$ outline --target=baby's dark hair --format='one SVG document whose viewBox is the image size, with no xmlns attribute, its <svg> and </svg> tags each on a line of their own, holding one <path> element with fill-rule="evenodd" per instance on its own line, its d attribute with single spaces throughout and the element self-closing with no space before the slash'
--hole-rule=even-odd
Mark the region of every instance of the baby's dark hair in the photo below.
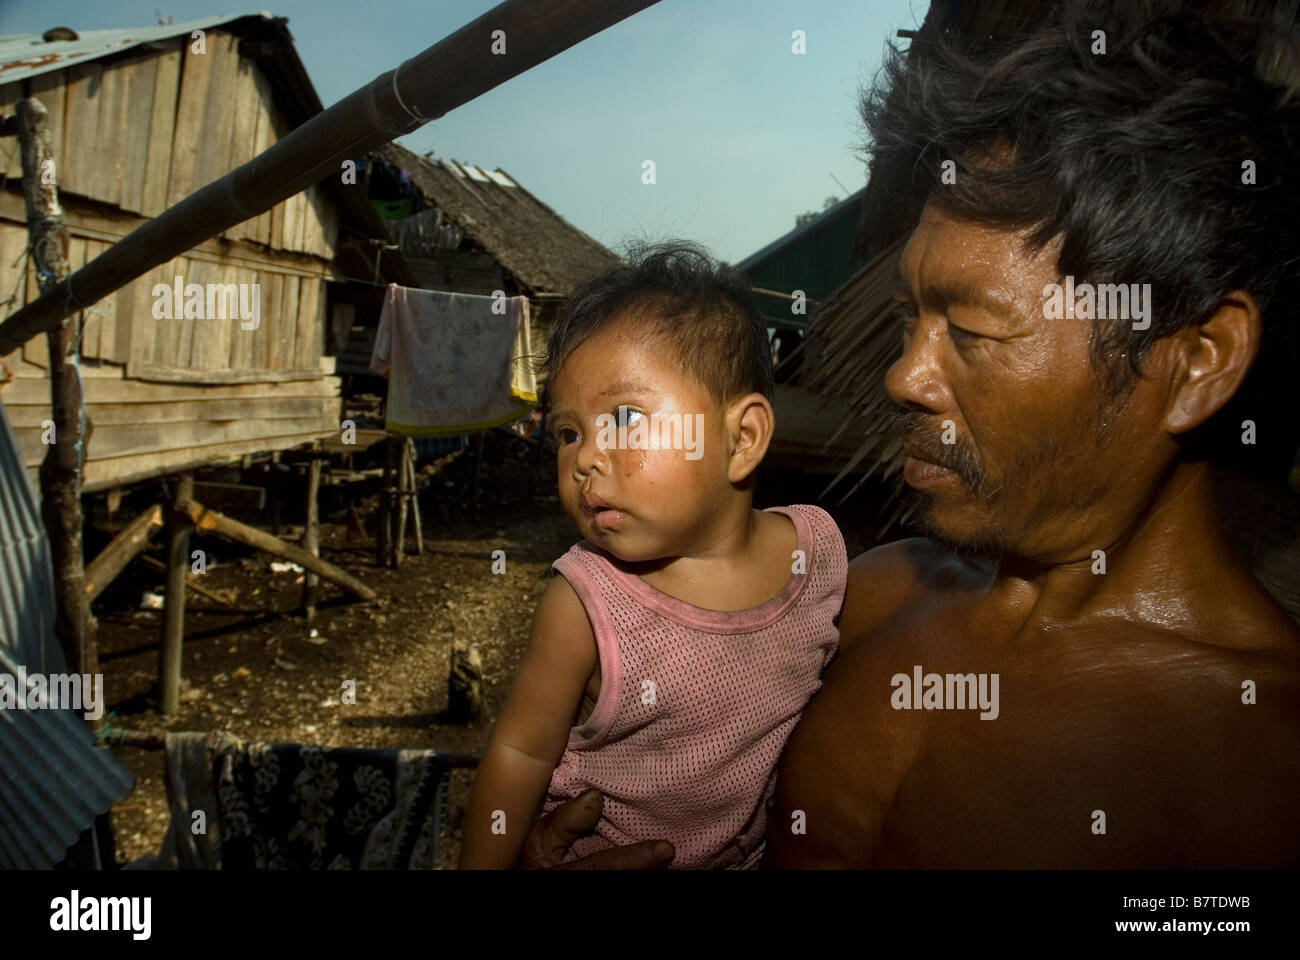
<svg viewBox="0 0 1300 960">
<path fill-rule="evenodd" d="M 546 403 L 549 407 L 550 385 L 566 358 L 587 339 L 616 318 L 646 324 L 648 334 L 661 337 L 680 366 L 701 383 L 720 406 L 749 393 L 759 393 L 773 402 L 773 382 L 771 350 L 766 329 L 753 301 L 749 279 L 737 269 L 718 262 L 696 243 L 677 240 L 658 243 L 634 243 L 628 250 L 625 264 L 586 282 L 575 291 L 551 330 L 543 365 L 546 381 Z"/>
</svg>

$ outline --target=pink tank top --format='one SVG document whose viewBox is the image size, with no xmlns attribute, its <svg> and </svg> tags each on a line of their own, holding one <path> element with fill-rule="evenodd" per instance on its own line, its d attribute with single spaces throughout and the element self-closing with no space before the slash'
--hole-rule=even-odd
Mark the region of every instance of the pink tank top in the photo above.
<svg viewBox="0 0 1300 960">
<path fill-rule="evenodd" d="M 791 557 L 793 573 L 778 593 L 757 607 L 740 611 L 710 611 L 674 598 L 615 566 L 604 551 L 584 539 L 552 564 L 580 596 L 594 630 L 601 671 L 601 695 L 585 725 L 572 728 L 567 747 L 552 777 L 542 813 L 594 786 L 606 796 L 596 834 L 578 839 L 568 859 L 641 840 L 665 838 L 677 849 L 672 868 L 743 868 L 755 865 L 763 850 L 767 803 L 774 789 L 777 760 L 807 701 L 821 687 L 820 675 L 838 648 L 837 618 L 845 591 L 848 558 L 842 536 L 829 514 L 813 505 L 768 508 L 793 520 L 804 564 Z"/>
</svg>

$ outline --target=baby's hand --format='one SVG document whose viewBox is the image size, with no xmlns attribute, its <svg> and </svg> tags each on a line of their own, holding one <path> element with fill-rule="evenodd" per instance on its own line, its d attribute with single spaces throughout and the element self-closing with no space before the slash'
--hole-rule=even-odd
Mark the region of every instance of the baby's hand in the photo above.
<svg viewBox="0 0 1300 960">
<path fill-rule="evenodd" d="M 564 858 L 569 848 L 579 837 L 592 831 L 598 822 L 603 806 L 603 795 L 594 788 L 577 798 L 565 802 L 533 824 L 524 842 L 517 869 L 617 869 L 650 870 L 665 869 L 676 855 L 672 845 L 664 840 L 651 840 L 598 852 L 566 864 Z"/>
</svg>

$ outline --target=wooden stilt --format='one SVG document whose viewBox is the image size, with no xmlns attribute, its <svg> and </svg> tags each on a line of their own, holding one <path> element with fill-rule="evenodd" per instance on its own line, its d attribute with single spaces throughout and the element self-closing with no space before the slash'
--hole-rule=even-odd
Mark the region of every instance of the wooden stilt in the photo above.
<svg viewBox="0 0 1300 960">
<path fill-rule="evenodd" d="M 162 647 L 159 679 L 160 713 L 168 716 L 178 709 L 186 596 L 186 574 L 189 568 L 189 547 L 192 524 L 184 509 L 192 496 L 194 475 L 188 473 L 181 476 L 175 486 L 171 509 L 167 518 L 167 569 L 162 630 Z"/>
<path fill-rule="evenodd" d="M 383 567 L 390 566 L 390 550 L 389 545 L 391 537 L 390 502 L 391 498 L 390 491 L 392 480 L 392 437 L 387 437 L 382 441 L 384 462 L 382 487 L 380 495 L 377 527 L 376 532 L 376 565 Z"/>
<path fill-rule="evenodd" d="M 417 555 L 423 555 L 422 521 L 419 504 L 419 488 L 416 467 L 416 453 L 414 444 L 412 442 L 409 469 L 412 521 L 414 529 Z"/>
<path fill-rule="evenodd" d="M 475 452 L 472 487 L 472 513 L 476 519 L 479 514 L 479 482 L 483 455 L 485 432 L 481 431 L 475 436 Z"/>
<path fill-rule="evenodd" d="M 140 514 L 118 533 L 114 538 L 85 569 L 84 592 L 87 604 L 93 602 L 147 544 L 154 534 L 163 527 L 163 506 L 156 504 Z"/>
<path fill-rule="evenodd" d="M 210 532 L 261 551 L 295 562 L 338 585 L 363 600 L 373 600 L 377 594 L 354 576 L 298 547 L 284 542 L 262 531 L 216 512 L 191 499 L 181 506 L 197 530 Z"/>
<path fill-rule="evenodd" d="M 282 521 L 280 497 L 282 486 L 279 466 L 280 458 L 278 453 L 272 453 L 270 461 L 270 473 L 268 485 L 268 494 L 270 498 L 272 535 L 279 537 L 282 531 Z"/>
<path fill-rule="evenodd" d="M 314 459 L 309 462 L 307 488 L 306 523 L 303 540 L 303 547 L 314 556 L 319 557 L 319 517 L 318 500 L 321 465 L 320 459 Z M 315 618 L 318 589 L 318 575 L 310 570 L 305 573 L 303 593 L 303 611 L 306 619 L 311 620 Z"/>
<path fill-rule="evenodd" d="M 412 443 L 411 437 L 401 437 L 397 471 L 397 519 L 393 553 L 393 567 L 400 567 L 405 550 L 406 526 L 408 511 L 408 497 L 407 476 L 408 448 Z"/>
</svg>

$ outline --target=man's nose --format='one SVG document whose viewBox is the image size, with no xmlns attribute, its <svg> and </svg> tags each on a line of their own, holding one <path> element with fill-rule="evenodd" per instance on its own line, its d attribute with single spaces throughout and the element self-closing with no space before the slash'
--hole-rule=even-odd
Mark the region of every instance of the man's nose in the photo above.
<svg viewBox="0 0 1300 960">
<path fill-rule="evenodd" d="M 941 337 L 940 324 L 921 322 L 904 348 L 903 354 L 888 370 L 885 377 L 885 389 L 895 403 L 909 410 L 942 411 L 949 406 L 951 397 L 940 359 Z"/>
</svg>

